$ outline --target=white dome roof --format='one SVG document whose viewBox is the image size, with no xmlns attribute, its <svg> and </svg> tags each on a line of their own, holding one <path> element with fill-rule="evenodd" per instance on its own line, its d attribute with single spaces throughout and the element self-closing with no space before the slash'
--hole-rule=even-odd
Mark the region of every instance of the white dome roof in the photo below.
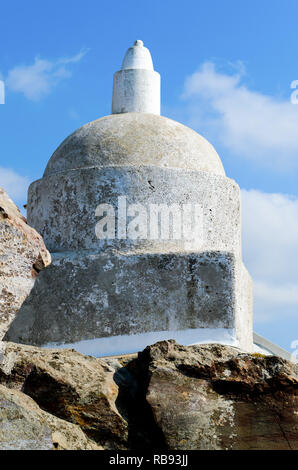
<svg viewBox="0 0 298 470">
<path fill-rule="evenodd" d="M 158 115 L 141 113 L 126 113 L 107 116 L 84 125 L 64 140 L 52 156 L 46 168 L 44 177 L 59 172 L 71 170 L 78 168 L 122 166 L 151 166 L 167 168 L 178 168 L 209 172 L 220 175 L 225 176 L 224 168 L 216 151 L 209 142 L 193 130 L 175 121 Z"/>
</svg>

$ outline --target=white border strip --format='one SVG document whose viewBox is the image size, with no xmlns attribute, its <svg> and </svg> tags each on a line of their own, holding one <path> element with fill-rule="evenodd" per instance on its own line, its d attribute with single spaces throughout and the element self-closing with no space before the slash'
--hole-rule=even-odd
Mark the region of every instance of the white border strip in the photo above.
<svg viewBox="0 0 298 470">
<path fill-rule="evenodd" d="M 178 343 L 185 346 L 189 345 L 198 344 L 216 343 L 240 347 L 236 337 L 235 329 L 215 328 L 217 329 L 207 328 L 200 328 L 198 329 L 192 329 L 176 331 L 165 331 L 151 332 L 132 335 L 123 335 L 85 340 L 74 343 L 59 344 L 55 343 L 49 343 L 42 346 L 46 348 L 71 348 L 83 354 L 98 357 L 128 354 L 134 353 L 142 350 L 147 346 L 155 343 L 159 341 L 173 339 Z"/>
</svg>

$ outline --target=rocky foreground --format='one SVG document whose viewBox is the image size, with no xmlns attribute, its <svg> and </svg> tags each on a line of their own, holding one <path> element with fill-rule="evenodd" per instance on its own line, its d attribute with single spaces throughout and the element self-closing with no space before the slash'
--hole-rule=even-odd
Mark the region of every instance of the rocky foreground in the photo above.
<svg viewBox="0 0 298 470">
<path fill-rule="evenodd" d="M 51 257 L 45 246 L 42 238 L 33 228 L 29 226 L 17 207 L 0 186 L 0 340 L 3 337 L 11 322 L 14 318 L 20 307 L 30 292 L 33 286 L 38 273 L 51 262 Z"/>
<path fill-rule="evenodd" d="M 73 350 L 50 350 L 10 343 L 0 342 L 0 449 L 99 449 L 167 450 L 214 449 L 298 449 L 298 366 L 277 357 L 243 353 L 232 347 L 216 345 L 206 345 L 183 347 L 171 340 L 158 343 L 133 356 L 100 359 L 80 354 Z"/>
</svg>

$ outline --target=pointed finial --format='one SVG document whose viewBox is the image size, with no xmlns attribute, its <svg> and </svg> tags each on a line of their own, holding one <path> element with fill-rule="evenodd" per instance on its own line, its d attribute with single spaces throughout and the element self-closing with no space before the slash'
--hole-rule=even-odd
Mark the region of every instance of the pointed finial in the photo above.
<svg viewBox="0 0 298 470">
<path fill-rule="evenodd" d="M 114 74 L 112 110 L 113 114 L 132 112 L 139 112 L 156 114 L 160 115 L 160 75 L 154 69 L 150 51 L 146 48 L 141 40 L 136 40 L 133 45 L 127 51 L 122 64 L 121 70 Z"/>
<path fill-rule="evenodd" d="M 146 48 L 141 40 L 136 40 L 133 46 L 128 49 L 124 58 L 122 65 L 122 70 L 127 69 L 139 69 L 154 70 L 151 56 L 150 51 Z"/>
</svg>

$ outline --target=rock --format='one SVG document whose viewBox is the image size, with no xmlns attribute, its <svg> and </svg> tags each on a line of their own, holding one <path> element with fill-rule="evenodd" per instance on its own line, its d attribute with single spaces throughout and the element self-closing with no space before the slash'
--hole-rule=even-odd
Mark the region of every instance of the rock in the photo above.
<svg viewBox="0 0 298 470">
<path fill-rule="evenodd" d="M 213 344 L 183 347 L 172 340 L 160 342 L 148 347 L 141 353 L 124 357 L 97 358 L 83 355 L 73 350 L 48 349 L 1 342 L 0 359 L 0 415 L 2 429 L 9 431 L 0 431 L 0 448 L 29 448 L 88 449 L 147 450 L 162 451 L 166 450 L 255 449 L 281 450 L 298 449 L 298 366 L 279 357 L 245 353 L 234 347 Z"/>
<path fill-rule="evenodd" d="M 100 359 L 82 355 L 73 350 L 60 350 L 40 349 L 28 346 L 22 346 L 11 343 L 2 343 L 2 360 L 0 364 L 0 384 L 21 391 L 32 398 L 43 410 L 60 419 L 80 426 L 83 432 L 97 443 L 102 444 L 107 448 L 125 448 L 127 437 L 127 424 L 117 410 L 116 403 L 119 389 L 113 379 L 116 370 Z"/>
<path fill-rule="evenodd" d="M 41 270 L 51 262 L 51 257 L 45 246 L 42 238 L 34 229 L 29 226 L 17 207 L 4 191 L 1 187 L 0 190 L 0 339 L 3 337 L 11 322 L 25 299 L 30 292 L 34 284 L 36 277 Z"/>
<path fill-rule="evenodd" d="M 39 407 L 31 398 L 17 390 L 12 390 L 0 385 L 0 419 L 1 423 L 0 432 L 0 450 L 49 450 L 53 449 L 60 450 L 99 450 L 102 448 L 87 438 L 79 427 L 55 417 L 50 414 L 43 411 Z"/>
<path fill-rule="evenodd" d="M 242 353 L 235 348 L 217 345 L 206 345 L 183 347 L 172 341 L 166 341 L 147 347 L 138 357 L 148 381 L 147 400 L 151 407 L 157 424 L 161 429 L 168 449 L 185 450 L 227 449 L 231 450 L 256 449 L 281 450 L 298 449 L 298 366 L 278 357 Z"/>
</svg>

